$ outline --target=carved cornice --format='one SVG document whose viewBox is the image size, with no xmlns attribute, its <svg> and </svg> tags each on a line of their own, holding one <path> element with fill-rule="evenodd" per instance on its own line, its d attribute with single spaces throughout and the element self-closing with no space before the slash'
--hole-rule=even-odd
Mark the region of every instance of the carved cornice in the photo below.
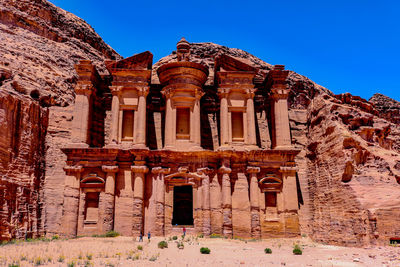
<svg viewBox="0 0 400 267">
<path fill-rule="evenodd" d="M 84 95 L 88 97 L 92 95 L 94 91 L 95 87 L 91 84 L 83 83 L 78 83 L 75 88 L 75 91 L 76 95 Z"/>
</svg>

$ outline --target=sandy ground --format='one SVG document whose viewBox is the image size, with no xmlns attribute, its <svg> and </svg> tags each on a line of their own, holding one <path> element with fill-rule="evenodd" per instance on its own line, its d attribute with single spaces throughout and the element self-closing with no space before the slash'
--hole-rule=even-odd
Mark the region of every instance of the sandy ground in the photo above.
<svg viewBox="0 0 400 267">
<path fill-rule="evenodd" d="M 85 237 L 68 240 L 56 240 L 49 242 L 42 241 L 5 245 L 0 247 L 0 266 L 8 266 L 12 263 L 17 263 L 21 266 L 32 266 L 36 265 L 51 266 L 204 266 L 322 266 L 400 266 L 400 247 L 393 246 L 365 248 L 350 248 L 326 245 L 316 243 L 307 238 L 289 239 L 275 239 L 258 241 L 231 240 L 220 238 L 198 238 L 194 236 L 187 236 L 183 243 L 184 249 L 177 249 L 177 242 L 169 238 L 153 237 L 149 243 L 146 238 L 143 242 L 138 242 L 128 237 L 104 238 Z M 300 245 L 303 249 L 303 255 L 293 255 L 292 250 L 295 243 Z M 160 240 L 167 240 L 168 248 L 160 249 L 156 246 Z M 208 255 L 204 255 L 199 252 L 201 247 L 208 247 L 212 252 Z M 264 254 L 264 248 L 272 248 L 272 254 Z M 138 244 L 142 246 L 143 250 L 137 249 Z"/>
</svg>

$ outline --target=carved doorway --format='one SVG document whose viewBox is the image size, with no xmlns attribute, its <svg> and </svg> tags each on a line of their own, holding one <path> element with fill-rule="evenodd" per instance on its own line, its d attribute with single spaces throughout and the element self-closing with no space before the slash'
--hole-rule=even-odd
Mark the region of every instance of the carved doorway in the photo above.
<svg viewBox="0 0 400 267">
<path fill-rule="evenodd" d="M 183 186 L 174 186 L 174 191 L 173 195 L 174 199 L 173 204 L 173 212 L 172 225 L 193 225 L 193 189 L 191 185 L 185 185 Z"/>
</svg>

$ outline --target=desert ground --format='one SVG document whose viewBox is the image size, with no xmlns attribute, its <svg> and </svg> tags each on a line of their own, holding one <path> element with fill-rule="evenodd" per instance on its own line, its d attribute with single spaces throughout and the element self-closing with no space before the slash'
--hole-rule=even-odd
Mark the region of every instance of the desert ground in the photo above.
<svg viewBox="0 0 400 267">
<path fill-rule="evenodd" d="M 179 250 L 177 243 L 183 241 L 180 235 L 175 241 L 172 236 L 167 238 L 157 237 L 151 238 L 150 243 L 145 237 L 142 243 L 129 237 L 103 238 L 99 237 L 83 237 L 69 240 L 59 239 L 48 241 L 19 242 L 12 244 L 3 244 L 0 248 L 0 266 L 32 266 L 36 265 L 49 266 L 349 266 L 400 266 L 400 246 L 394 246 L 359 248 L 352 248 L 327 245 L 316 243 L 305 237 L 293 239 L 272 239 L 259 241 L 236 239 L 212 238 L 205 238 L 194 236 L 188 236 L 183 240 L 184 248 Z M 302 255 L 294 255 L 292 251 L 295 244 L 299 244 L 302 249 Z M 158 243 L 163 240 L 167 241 L 169 247 L 162 249 L 158 248 Z M 200 247 L 208 247 L 211 251 L 209 255 L 200 253 Z M 272 254 L 267 254 L 263 251 L 266 247 L 272 249 Z"/>
</svg>

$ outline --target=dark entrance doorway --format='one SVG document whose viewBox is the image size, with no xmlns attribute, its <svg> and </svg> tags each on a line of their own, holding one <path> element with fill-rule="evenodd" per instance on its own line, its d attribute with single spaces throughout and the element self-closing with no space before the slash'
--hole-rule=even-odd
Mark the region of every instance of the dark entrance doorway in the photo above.
<svg viewBox="0 0 400 267">
<path fill-rule="evenodd" d="M 173 195 L 174 199 L 173 208 L 173 212 L 172 225 L 193 225 L 193 193 L 192 186 L 188 185 L 186 186 L 175 186 Z"/>
</svg>

